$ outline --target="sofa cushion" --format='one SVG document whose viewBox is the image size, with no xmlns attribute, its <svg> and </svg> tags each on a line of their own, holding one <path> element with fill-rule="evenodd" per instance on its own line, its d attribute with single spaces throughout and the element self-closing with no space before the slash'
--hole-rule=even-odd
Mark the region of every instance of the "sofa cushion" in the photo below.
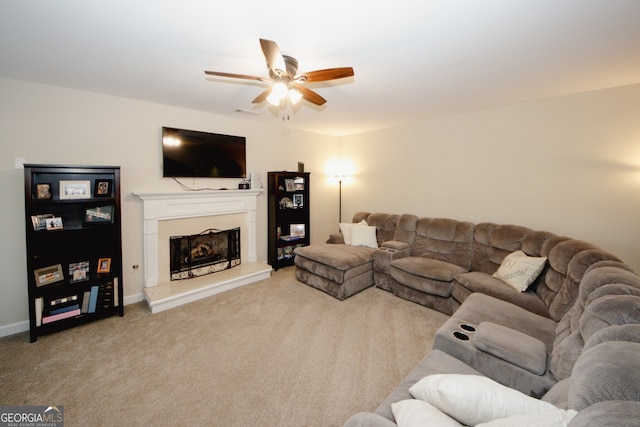
<svg viewBox="0 0 640 427">
<path fill-rule="evenodd" d="M 637 427 L 640 416 L 640 402 L 624 401 L 603 401 L 590 406 L 580 411 L 570 423 L 569 427 L 597 427 L 604 426 L 627 427 Z"/>
<path fill-rule="evenodd" d="M 417 220 L 415 236 L 412 246 L 414 256 L 421 256 L 457 265 L 463 267 L 463 271 L 468 271 L 471 265 L 471 261 L 473 254 L 473 246 L 474 224 L 466 222 L 443 218 L 421 218 Z"/>
<path fill-rule="evenodd" d="M 447 374 L 437 374 L 425 377 L 409 389 L 410 393 L 415 397 L 431 404 L 446 414 L 467 425 L 473 426 L 485 422 L 514 415 L 524 415 L 557 409 L 551 404 L 528 396 L 518 391 L 500 384 L 490 378 L 473 375 Z"/>
<path fill-rule="evenodd" d="M 529 286 L 541 273 L 545 265 L 547 257 L 530 257 L 522 251 L 518 250 L 506 256 L 498 269 L 492 276 L 511 286 L 517 291 L 524 292 Z"/>
<path fill-rule="evenodd" d="M 617 341 L 613 341 L 600 344 L 588 350 L 584 351 L 576 363 L 572 374 L 569 395 L 569 407 L 580 411 L 598 402 L 616 400 L 627 401 L 640 401 L 640 369 L 638 369 L 638 362 L 640 351 L 640 344 L 636 343 Z"/>
<path fill-rule="evenodd" d="M 545 373 L 547 365 L 547 353 L 545 344 L 539 340 L 530 336 L 501 325 L 490 322 L 483 322 L 478 325 L 472 340 L 476 348 L 529 371 L 540 376 Z"/>
<path fill-rule="evenodd" d="M 573 305 L 577 298 L 580 284 L 588 268 L 599 261 L 608 260 L 619 261 L 618 258 L 588 243 L 572 239 L 552 238 L 544 243 L 542 256 L 547 256 L 549 265 L 543 280 L 536 288 L 536 292 L 548 308 L 549 316 L 556 321 L 560 321 Z"/>
<path fill-rule="evenodd" d="M 518 292 L 510 286 L 486 273 L 475 271 L 456 275 L 453 285 L 452 294 L 459 302 L 463 302 L 471 293 L 482 293 L 513 304 L 526 309 L 531 312 L 545 317 L 549 317 L 547 308 L 537 294 L 531 290 L 523 292 Z"/>
<path fill-rule="evenodd" d="M 592 302 L 586 309 L 580 321 L 580 330 L 584 340 L 588 340 L 593 335 L 600 330 L 613 325 L 618 325 L 640 323 L 640 297 L 628 295 L 610 295 L 604 296 Z"/>
<path fill-rule="evenodd" d="M 400 283 L 408 287 L 424 292 L 448 298 L 451 294 L 451 282 L 456 275 L 466 271 L 465 269 L 457 265 L 442 261 L 429 258 L 412 256 L 394 260 L 391 264 L 391 276 Z"/>
</svg>

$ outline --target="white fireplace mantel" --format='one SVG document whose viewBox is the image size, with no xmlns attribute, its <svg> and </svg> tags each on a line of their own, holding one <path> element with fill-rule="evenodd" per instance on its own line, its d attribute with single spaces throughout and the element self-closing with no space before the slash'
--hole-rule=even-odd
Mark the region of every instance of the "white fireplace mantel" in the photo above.
<svg viewBox="0 0 640 427">
<path fill-rule="evenodd" d="M 243 213 L 247 214 L 247 260 L 242 260 L 243 264 L 257 263 L 257 241 L 256 230 L 257 196 L 265 190 L 256 190 L 215 190 L 180 192 L 132 193 L 143 201 L 144 265 L 145 293 L 153 312 L 179 305 L 179 297 L 171 290 L 150 292 L 150 288 L 158 287 L 159 268 L 158 245 L 158 221 L 188 218 Z M 236 286 L 228 280 L 224 283 L 214 283 L 195 293 L 200 293 L 204 297 Z M 171 299 L 168 306 L 155 310 L 149 296 L 154 294 L 164 294 L 163 299 L 168 301 L 158 303 L 160 308 Z M 261 273 L 250 273 L 257 281 L 268 276 L 272 268 L 265 266 L 256 269 Z M 230 280 L 237 282 L 238 286 L 250 283 L 251 279 L 244 277 Z M 190 289 L 187 302 L 195 300 L 194 291 Z M 251 271 L 257 270 L 253 267 Z"/>
</svg>

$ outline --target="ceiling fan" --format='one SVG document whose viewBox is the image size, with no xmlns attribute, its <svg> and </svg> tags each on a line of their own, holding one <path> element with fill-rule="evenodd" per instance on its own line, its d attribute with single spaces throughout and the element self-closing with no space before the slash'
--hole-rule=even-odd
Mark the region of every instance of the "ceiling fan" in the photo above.
<svg viewBox="0 0 640 427">
<path fill-rule="evenodd" d="M 317 105 L 322 105 L 327 102 L 323 97 L 302 84 L 327 81 L 354 76 L 354 72 L 352 67 L 331 68 L 302 73 L 298 74 L 298 61 L 293 57 L 281 54 L 280 50 L 274 41 L 264 39 L 260 39 L 260 44 L 265 57 L 270 77 L 261 77 L 230 73 L 211 71 L 204 71 L 207 75 L 253 80 L 255 80 L 272 84 L 254 99 L 251 103 L 261 103 L 267 100 L 274 105 L 279 105 L 282 100 L 288 99 L 293 104 L 297 103 L 301 98 Z"/>
</svg>

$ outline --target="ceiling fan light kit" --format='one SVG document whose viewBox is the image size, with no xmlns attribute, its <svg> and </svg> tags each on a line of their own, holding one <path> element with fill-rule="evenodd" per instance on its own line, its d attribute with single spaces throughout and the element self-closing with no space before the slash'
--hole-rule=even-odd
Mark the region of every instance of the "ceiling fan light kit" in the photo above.
<svg viewBox="0 0 640 427">
<path fill-rule="evenodd" d="M 230 73 L 211 71 L 205 71 L 206 75 L 254 80 L 271 84 L 268 88 L 258 95 L 252 102 L 257 104 L 267 101 L 272 105 L 279 106 L 284 99 L 294 105 L 302 99 L 319 106 L 325 104 L 326 100 L 314 91 L 301 84 L 321 82 L 355 76 L 352 67 L 344 67 L 319 70 L 298 74 L 298 61 L 293 57 L 286 55 L 282 55 L 276 43 L 270 40 L 260 39 L 260 43 L 266 62 L 269 74 L 269 78 Z"/>
</svg>

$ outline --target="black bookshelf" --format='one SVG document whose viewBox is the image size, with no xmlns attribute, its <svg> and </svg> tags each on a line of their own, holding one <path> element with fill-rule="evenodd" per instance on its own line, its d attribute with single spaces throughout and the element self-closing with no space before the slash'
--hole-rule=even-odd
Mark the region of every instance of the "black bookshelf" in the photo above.
<svg viewBox="0 0 640 427">
<path fill-rule="evenodd" d="M 30 336 L 31 342 L 35 342 L 39 335 L 55 332 L 114 315 L 124 316 L 123 298 L 120 199 L 120 168 L 115 166 L 79 166 L 26 164 L 24 168 L 25 184 L 25 215 Z"/>
<path fill-rule="evenodd" d="M 269 264 L 276 270 L 281 267 L 293 265 L 294 261 L 294 250 L 298 247 L 309 245 L 310 239 L 310 200 L 309 196 L 310 174 L 302 172 L 268 172 L 268 256 Z"/>
</svg>

